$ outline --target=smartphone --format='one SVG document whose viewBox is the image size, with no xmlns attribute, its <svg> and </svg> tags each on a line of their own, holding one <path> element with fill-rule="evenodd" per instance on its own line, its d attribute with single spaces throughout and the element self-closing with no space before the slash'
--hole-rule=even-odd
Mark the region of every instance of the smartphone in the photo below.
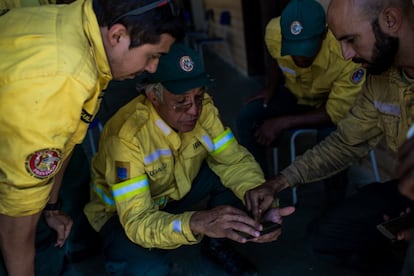
<svg viewBox="0 0 414 276">
<path fill-rule="evenodd" d="M 404 230 L 406 230 L 414 227 L 414 212 L 411 212 L 404 215 L 384 222 L 378 225 L 377 224 L 377 229 L 384 235 L 388 238 L 392 240 L 396 239 L 398 233 Z"/>
<path fill-rule="evenodd" d="M 263 229 L 264 230 L 260 231 L 261 236 L 272 232 L 277 230 L 277 229 L 281 228 L 281 224 L 275 223 L 270 221 L 266 221 L 261 223 L 263 227 Z M 250 234 L 238 231 L 237 232 L 237 233 L 248 239 L 249 239 L 256 238 L 250 235 Z"/>
<path fill-rule="evenodd" d="M 263 230 L 260 232 L 262 236 L 263 235 L 270 233 L 280 228 L 281 228 L 281 224 L 272 222 L 270 221 L 264 221 L 266 222 L 262 222 Z"/>
</svg>

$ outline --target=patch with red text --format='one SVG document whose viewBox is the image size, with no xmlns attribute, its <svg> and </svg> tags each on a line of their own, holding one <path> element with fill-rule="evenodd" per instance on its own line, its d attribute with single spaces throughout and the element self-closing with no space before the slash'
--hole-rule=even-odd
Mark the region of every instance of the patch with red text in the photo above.
<svg viewBox="0 0 414 276">
<path fill-rule="evenodd" d="M 30 175 L 40 179 L 44 179 L 49 177 L 55 173 L 59 169 L 61 165 L 61 151 L 57 149 L 43 149 L 30 154 L 26 158 L 25 164 L 26 168 Z"/>
</svg>

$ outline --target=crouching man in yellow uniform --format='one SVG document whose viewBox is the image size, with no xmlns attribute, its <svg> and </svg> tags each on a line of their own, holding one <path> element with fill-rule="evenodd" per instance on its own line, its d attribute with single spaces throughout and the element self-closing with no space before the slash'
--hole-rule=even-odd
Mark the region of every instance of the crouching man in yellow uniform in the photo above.
<svg viewBox="0 0 414 276">
<path fill-rule="evenodd" d="M 265 182 L 262 171 L 250 153 L 237 143 L 230 129 L 223 127 L 218 112 L 206 90 L 213 83 L 205 72 L 199 55 L 189 48 L 181 44 L 174 44 L 167 55 L 161 57 L 157 72 L 150 77 L 150 83 L 145 88 L 145 95 L 140 95 L 118 111 L 107 123 L 102 134 L 98 152 L 93 161 L 93 199 L 84 209 L 91 224 L 102 236 L 107 272 L 117 274 L 141 275 L 150 272 L 160 276 L 168 273 L 170 265 L 167 253 L 180 246 L 199 243 L 205 235 L 202 248 L 204 253 L 221 263 L 228 272 L 235 275 L 254 271 L 253 267 L 228 247 L 226 238 L 242 243 L 249 240 L 237 231 L 253 236 L 252 242 L 264 242 L 276 240 L 280 234 L 280 229 L 260 236 L 261 224 L 244 211 L 242 200 L 246 198 L 247 209 L 254 210 L 259 203 L 249 201 L 249 190 Z M 280 223 L 280 218 L 293 212 L 293 206 L 282 209 L 271 209 L 272 217 L 266 216 L 270 220 Z M 207 209 L 199 211 L 191 209 L 197 203 L 208 197 Z"/>
</svg>

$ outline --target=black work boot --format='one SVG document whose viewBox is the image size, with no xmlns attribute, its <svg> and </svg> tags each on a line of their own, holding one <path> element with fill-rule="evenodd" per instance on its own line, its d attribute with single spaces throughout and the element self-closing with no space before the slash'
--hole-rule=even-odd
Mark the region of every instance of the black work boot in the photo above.
<svg viewBox="0 0 414 276">
<path fill-rule="evenodd" d="M 202 242 L 201 249 L 202 254 L 224 269 L 231 275 L 243 275 L 247 276 L 254 275 L 258 275 L 257 271 L 255 267 L 248 259 L 244 257 L 234 249 L 228 240 L 224 239 L 216 239 L 205 237 Z"/>
</svg>

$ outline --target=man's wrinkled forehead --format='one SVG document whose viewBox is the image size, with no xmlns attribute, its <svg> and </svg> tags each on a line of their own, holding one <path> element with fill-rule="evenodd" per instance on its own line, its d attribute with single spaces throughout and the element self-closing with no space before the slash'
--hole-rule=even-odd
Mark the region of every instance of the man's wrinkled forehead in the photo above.
<svg viewBox="0 0 414 276">
<path fill-rule="evenodd" d="M 328 6 L 327 15 L 327 20 L 328 26 L 332 31 L 338 40 L 338 35 L 342 34 L 347 33 L 347 29 L 356 22 L 361 21 L 362 19 L 358 11 L 355 1 L 349 0 L 332 0 Z"/>
<path fill-rule="evenodd" d="M 329 20 L 334 21 L 336 15 L 342 15 L 348 18 L 348 20 L 353 20 L 357 19 L 362 20 L 371 20 L 376 17 L 379 13 L 387 4 L 391 0 L 331 0 L 328 6 L 327 12 L 328 14 Z"/>
</svg>

